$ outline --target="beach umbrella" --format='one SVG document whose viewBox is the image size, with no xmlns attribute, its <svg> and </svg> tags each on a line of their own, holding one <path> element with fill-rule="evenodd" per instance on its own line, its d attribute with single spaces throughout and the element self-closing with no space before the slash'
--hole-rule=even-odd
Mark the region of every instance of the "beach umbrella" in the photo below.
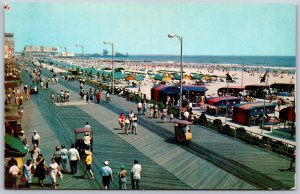
<svg viewBox="0 0 300 194">
<path fill-rule="evenodd" d="M 162 81 L 169 82 L 171 82 L 173 78 L 169 76 L 166 76 L 162 78 Z"/>
<path fill-rule="evenodd" d="M 184 76 L 183 76 L 182 80 L 191 80 L 192 79 L 191 76 L 187 75 L 186 75 Z"/>
<path fill-rule="evenodd" d="M 206 80 L 210 78 L 210 75 L 207 74 L 203 76 L 202 79 Z"/>
<path fill-rule="evenodd" d="M 114 75 L 114 79 L 124 79 L 129 75 L 127 74 L 123 74 L 120 72 L 115 72 Z"/>
<path fill-rule="evenodd" d="M 135 79 L 138 81 L 143 81 L 145 78 L 146 77 L 142 75 L 139 75 L 135 76 Z"/>
<path fill-rule="evenodd" d="M 112 69 L 108 67 L 105 67 L 100 70 L 112 70 Z"/>
<path fill-rule="evenodd" d="M 129 75 L 124 79 L 127 81 L 131 81 L 135 80 L 135 77 L 133 75 Z"/>
<path fill-rule="evenodd" d="M 164 76 L 160 74 L 157 74 L 154 76 L 154 80 L 162 80 Z"/>
<path fill-rule="evenodd" d="M 192 79 L 202 79 L 203 75 L 204 74 L 196 74 L 192 76 Z"/>
<path fill-rule="evenodd" d="M 180 80 L 180 75 L 176 75 L 172 78 L 175 80 Z"/>
</svg>

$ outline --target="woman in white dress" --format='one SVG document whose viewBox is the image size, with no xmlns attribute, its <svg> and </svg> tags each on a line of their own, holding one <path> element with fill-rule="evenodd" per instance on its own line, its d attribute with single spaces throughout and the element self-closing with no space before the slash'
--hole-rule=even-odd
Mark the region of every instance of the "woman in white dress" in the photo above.
<svg viewBox="0 0 300 194">
<path fill-rule="evenodd" d="M 32 169 L 34 168 L 34 164 L 31 163 L 31 159 L 28 159 L 24 165 L 23 168 L 23 176 L 25 177 L 26 181 L 26 185 L 29 189 L 30 188 L 30 184 L 32 181 Z"/>
<path fill-rule="evenodd" d="M 59 169 L 59 167 L 57 163 L 56 163 L 54 158 L 52 158 L 51 161 L 52 162 L 49 166 L 50 173 L 50 177 L 52 182 L 52 187 L 56 188 L 54 189 L 58 188 L 56 186 L 56 177 L 58 173 Z"/>
</svg>

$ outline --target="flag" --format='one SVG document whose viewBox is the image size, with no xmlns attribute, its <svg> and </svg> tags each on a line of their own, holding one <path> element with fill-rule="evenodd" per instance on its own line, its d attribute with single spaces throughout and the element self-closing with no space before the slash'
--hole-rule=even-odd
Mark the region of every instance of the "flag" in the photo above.
<svg viewBox="0 0 300 194">
<path fill-rule="evenodd" d="M 260 81 L 260 83 L 261 83 L 265 82 L 267 74 L 267 70 L 266 72 L 262 77 Z"/>
<path fill-rule="evenodd" d="M 233 80 L 232 78 L 229 74 L 228 72 L 226 75 L 226 81 L 229 82 Z"/>
<path fill-rule="evenodd" d="M 4 7 L 6 10 L 10 10 L 10 7 L 7 3 L 6 1 L 4 4 Z"/>
</svg>

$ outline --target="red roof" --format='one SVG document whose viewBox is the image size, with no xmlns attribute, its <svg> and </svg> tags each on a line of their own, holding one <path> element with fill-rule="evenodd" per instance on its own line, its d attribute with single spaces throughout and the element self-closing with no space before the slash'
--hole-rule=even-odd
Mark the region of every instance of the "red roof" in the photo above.
<svg viewBox="0 0 300 194">
<path fill-rule="evenodd" d="M 231 89 L 238 89 L 245 90 L 245 87 L 239 86 L 231 86 L 227 87 L 222 87 L 218 89 L 228 89 L 226 88 Z"/>
<path fill-rule="evenodd" d="M 215 105 L 217 102 L 225 100 L 236 100 L 240 99 L 239 97 L 231 96 L 220 96 L 222 97 L 217 97 L 209 99 L 208 98 L 208 102 L 207 103 L 211 105 Z"/>
<path fill-rule="evenodd" d="M 92 132 L 92 130 L 88 128 L 77 128 L 76 130 L 75 128 L 75 133 L 78 134 L 79 133 Z"/>
<path fill-rule="evenodd" d="M 243 104 L 240 106 L 238 107 L 241 109 L 250 109 L 256 107 L 271 106 L 275 106 L 275 105 L 268 103 L 263 104 L 265 103 L 246 103 L 248 104 Z"/>
</svg>

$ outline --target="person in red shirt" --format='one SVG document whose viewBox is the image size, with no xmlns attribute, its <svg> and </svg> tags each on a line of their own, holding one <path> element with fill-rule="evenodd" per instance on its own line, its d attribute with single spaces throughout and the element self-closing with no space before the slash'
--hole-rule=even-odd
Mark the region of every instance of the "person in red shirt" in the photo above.
<svg viewBox="0 0 300 194">
<path fill-rule="evenodd" d="M 118 120 L 120 125 L 121 131 L 123 129 L 125 120 L 125 117 L 123 113 L 121 113 Z"/>
<path fill-rule="evenodd" d="M 99 90 L 96 97 L 97 97 L 97 101 L 99 105 L 101 102 L 102 94 L 100 90 Z"/>
</svg>

